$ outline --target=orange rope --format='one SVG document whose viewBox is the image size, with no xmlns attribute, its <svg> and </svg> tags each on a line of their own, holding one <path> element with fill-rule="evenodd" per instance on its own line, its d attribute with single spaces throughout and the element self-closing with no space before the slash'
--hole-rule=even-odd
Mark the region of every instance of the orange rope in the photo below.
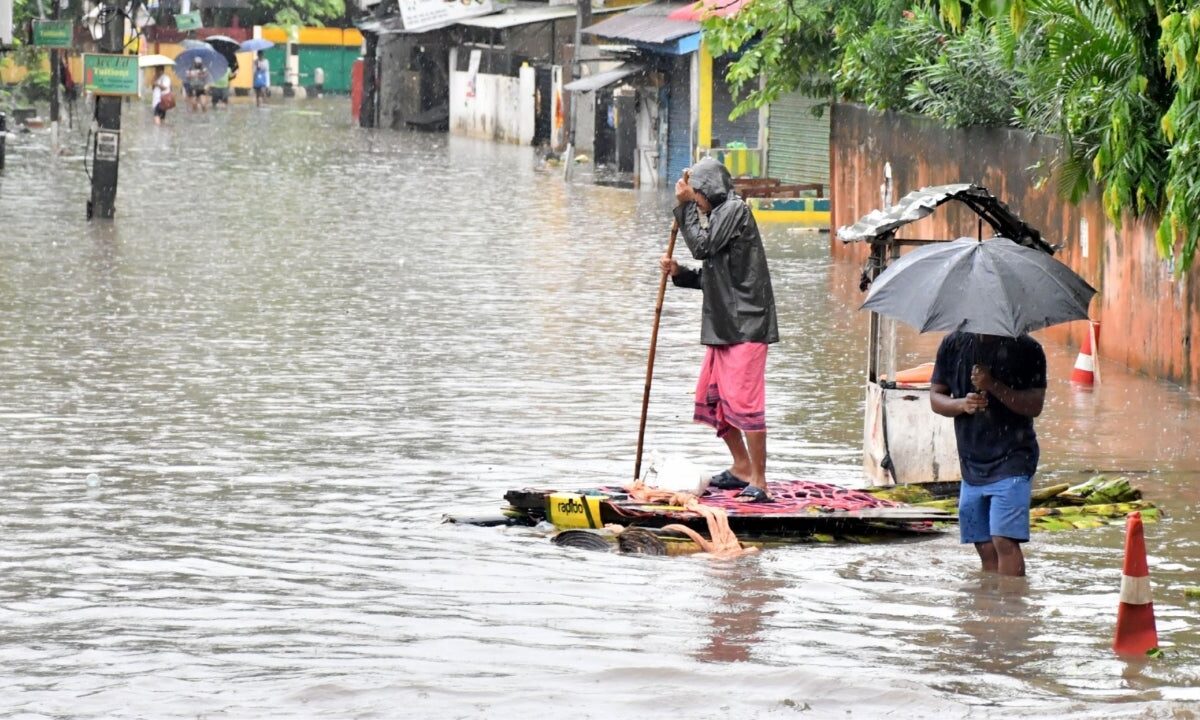
<svg viewBox="0 0 1200 720">
<path fill-rule="evenodd" d="M 702 505 L 694 494 L 685 492 L 674 492 L 649 488 L 639 481 L 623 489 L 634 499 L 641 502 L 654 503 L 664 502 L 669 505 L 680 506 L 705 518 L 711 539 L 707 539 L 689 527 L 679 524 L 666 525 L 663 529 L 682 532 L 699 545 L 703 551 L 721 559 L 734 558 L 757 551 L 757 548 L 744 548 L 730 528 L 727 515 L 724 509 Z"/>
</svg>

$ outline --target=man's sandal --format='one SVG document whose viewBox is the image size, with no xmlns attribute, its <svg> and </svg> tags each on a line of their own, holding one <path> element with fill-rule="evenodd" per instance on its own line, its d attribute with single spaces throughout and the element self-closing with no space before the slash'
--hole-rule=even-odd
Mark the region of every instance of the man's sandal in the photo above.
<svg viewBox="0 0 1200 720">
<path fill-rule="evenodd" d="M 763 489 L 750 485 L 746 485 L 733 499 L 747 503 L 771 503 L 776 502 Z"/>
</svg>

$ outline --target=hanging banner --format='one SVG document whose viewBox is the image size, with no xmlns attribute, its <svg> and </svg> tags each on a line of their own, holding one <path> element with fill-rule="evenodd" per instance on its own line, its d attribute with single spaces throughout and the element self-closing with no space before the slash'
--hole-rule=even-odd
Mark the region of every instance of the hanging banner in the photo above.
<svg viewBox="0 0 1200 720">
<path fill-rule="evenodd" d="M 493 0 L 461 0 L 457 2 L 448 2 L 444 0 L 399 0 L 399 7 L 405 30 L 412 32 L 444 26 L 463 19 L 490 14 L 496 11 Z"/>
<path fill-rule="evenodd" d="M 179 14 L 175 15 L 176 29 L 182 32 L 185 32 L 199 29 L 203 27 L 199 10 L 187 13 Z"/>
<path fill-rule="evenodd" d="M 467 99 L 476 97 L 477 82 L 477 78 L 481 60 L 481 50 L 475 49 L 470 52 L 469 61 L 466 94 Z"/>
<path fill-rule="evenodd" d="M 138 55 L 83 54 L 84 90 L 95 95 L 118 96 L 137 96 L 139 92 L 140 73 L 138 66 Z"/>
<path fill-rule="evenodd" d="M 33 44 L 38 47 L 53 49 L 68 49 L 72 47 L 73 33 L 73 22 L 69 20 L 33 20 Z"/>
</svg>

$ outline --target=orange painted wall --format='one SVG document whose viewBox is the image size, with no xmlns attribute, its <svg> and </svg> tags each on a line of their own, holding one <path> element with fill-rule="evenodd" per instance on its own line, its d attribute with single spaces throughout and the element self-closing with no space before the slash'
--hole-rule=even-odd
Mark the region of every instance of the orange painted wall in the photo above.
<svg viewBox="0 0 1200 720">
<path fill-rule="evenodd" d="M 893 166 L 894 199 L 923 186 L 962 182 L 982 184 L 1043 234 L 1048 243 L 1064 245 L 1056 256 L 1077 271 L 1099 291 L 1091 306 L 1091 317 L 1101 321 L 1100 355 L 1143 373 L 1200 388 L 1200 344 L 1192 335 L 1200 330 L 1200 290 L 1196 288 L 1198 268 L 1178 280 L 1154 249 L 1154 224 L 1126 220 L 1119 229 L 1105 218 L 1096 192 L 1075 206 L 1058 197 L 1052 181 L 1041 177 L 1056 148 L 1055 139 L 1010 129 L 973 128 L 950 130 L 924 119 L 891 113 L 876 113 L 857 106 L 840 104 L 832 108 L 830 145 L 831 225 L 835 228 L 850 224 L 881 204 L 880 189 L 885 161 Z M 943 206 L 930 217 L 908 226 L 898 235 L 909 238 L 951 238 L 977 235 L 977 217 L 964 207 Z M 1078 345 L 1086 331 L 1086 323 L 1078 322 L 1044 331 L 1043 337 Z M 835 258 L 863 260 L 870 250 L 864 244 L 845 245 L 831 233 L 831 249 Z"/>
</svg>

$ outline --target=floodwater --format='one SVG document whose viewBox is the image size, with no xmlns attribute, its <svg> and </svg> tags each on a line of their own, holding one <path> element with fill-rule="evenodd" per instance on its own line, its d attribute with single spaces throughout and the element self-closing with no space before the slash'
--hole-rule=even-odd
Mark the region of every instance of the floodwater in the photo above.
<svg viewBox="0 0 1200 720">
<path fill-rule="evenodd" d="M 1199 603 L 1185 599 L 1181 587 L 1200 583 L 1200 453 L 1193 441 L 1200 401 L 1181 389 L 1103 365 L 1103 386 L 1081 394 L 1065 383 L 1075 353 L 1050 345 L 1050 405 L 1039 422 L 1045 483 L 1100 471 L 1129 473 L 1171 517 L 1147 529 L 1163 660 L 1129 664 L 1110 653 L 1123 543 L 1122 527 L 1039 535 L 1029 544 L 1029 589 L 995 588 L 977 574 L 975 554 L 950 535 L 917 544 L 795 546 L 729 562 L 602 555 L 558 548 L 534 530 L 441 525 L 443 513 L 495 513 L 508 488 L 587 485 L 631 475 L 657 268 L 670 226 L 664 196 L 563 183 L 557 172 L 538 172 L 531 150 L 456 138 L 350 128 L 344 98 L 196 116 L 177 112 L 159 129 L 142 107 L 127 107 L 116 222 L 87 224 L 80 134 L 55 158 L 44 134 L 14 138 L 0 183 L 0 538 L 0 716 L 17 718 L 313 717 L 380 718 L 1195 717 L 1200 700 Z M 865 317 L 857 313 L 856 268 L 830 262 L 826 237 L 770 229 L 766 238 L 785 340 L 770 350 L 768 393 L 772 475 L 859 483 Z M 665 305 L 647 446 L 721 469 L 720 443 L 690 421 L 690 394 L 699 357 L 699 294 L 671 288 Z M 930 358 L 933 340 L 906 341 L 905 362 Z"/>
</svg>

